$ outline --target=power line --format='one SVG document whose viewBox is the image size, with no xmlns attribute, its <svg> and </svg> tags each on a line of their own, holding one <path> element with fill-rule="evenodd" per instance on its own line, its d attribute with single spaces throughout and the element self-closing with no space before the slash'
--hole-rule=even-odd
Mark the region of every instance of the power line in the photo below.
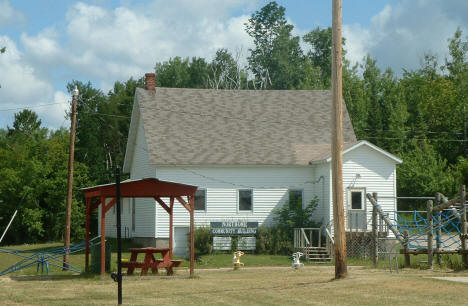
<svg viewBox="0 0 468 306">
<path fill-rule="evenodd" d="M 37 105 L 25 106 L 21 107 L 5 109 L 0 109 L 0 111 L 10 111 L 26 109 L 38 108 L 48 106 L 62 104 L 68 104 L 64 102 L 54 102 L 56 103 L 52 103 Z"/>
<path fill-rule="evenodd" d="M 143 108 L 151 109 L 168 112 L 193 115 L 206 117 L 221 118 L 229 120 L 236 120 L 249 121 L 257 123 L 292 124 L 302 125 L 313 124 L 312 122 L 308 121 L 280 120 L 275 120 L 254 118 L 250 118 L 230 116 L 197 112 L 193 112 L 153 106 L 145 107 L 140 107 Z M 440 132 L 432 131 L 424 131 L 420 130 L 415 131 L 409 130 L 384 130 L 362 129 L 362 131 L 382 132 L 403 133 L 414 133 L 437 134 L 443 135 L 450 134 L 464 134 L 459 131 L 450 132 L 438 131 Z M 83 112 L 92 115 L 100 115 L 110 117 L 126 119 L 130 119 L 131 116 L 118 115 L 95 112 L 85 103 L 83 103 L 91 112 Z M 42 107 L 60 104 L 64 104 L 64 102 L 60 102 L 56 103 L 52 103 L 34 106 L 29 106 L 17 108 L 5 109 L 0 109 L 0 111 L 9 111 L 30 108 Z M 466 142 L 466 140 L 448 139 L 431 139 L 409 138 L 416 140 L 424 140 L 448 142 Z M 397 140 L 409 140 L 405 138 L 393 137 L 388 137 L 368 136 L 364 139 L 374 139 Z M 128 106 L 128 104 L 120 103 L 115 103 L 115 105 L 119 105 Z M 80 102 L 86 102 L 81 96 L 80 98 Z"/>
<path fill-rule="evenodd" d="M 377 137 L 367 136 L 369 137 L 364 137 L 364 139 L 376 139 L 395 140 L 406 140 L 406 141 L 410 140 L 425 141 L 423 140 L 432 141 L 451 142 L 464 142 L 468 140 L 449 139 L 445 139 L 437 138 L 439 139 L 431 138 L 408 138 L 390 137 Z"/>
<path fill-rule="evenodd" d="M 314 181 L 307 181 L 295 184 L 292 186 L 253 186 L 247 185 L 231 182 L 221 179 L 206 175 L 203 174 L 191 169 L 189 169 L 184 166 L 174 163 L 168 161 L 162 157 L 158 156 L 165 164 L 176 167 L 182 170 L 212 181 L 225 184 L 231 185 L 235 187 L 238 187 L 250 189 L 289 189 L 293 188 L 297 186 L 302 186 L 304 187 L 309 184 L 316 184 L 325 178 L 322 176 L 318 179 Z M 148 154 L 150 154 L 148 150 L 145 148 L 136 144 L 136 139 L 133 143 L 134 146 L 143 150 Z"/>
<path fill-rule="evenodd" d="M 460 131 L 453 131 L 449 132 L 441 131 L 433 131 L 413 130 L 386 130 L 380 129 L 382 130 L 368 129 L 360 129 L 364 131 L 381 132 L 386 132 L 405 133 L 417 133 L 436 134 L 464 134 Z"/>
<path fill-rule="evenodd" d="M 269 123 L 278 123 L 281 121 L 273 121 L 252 119 L 237 117 L 220 116 L 208 114 L 198 113 L 183 111 L 174 111 L 166 109 L 158 108 L 150 108 L 164 111 L 168 111 L 176 113 L 180 113 L 191 114 L 202 116 L 207 116 L 219 118 L 219 117 L 227 119 L 238 120 L 249 120 L 258 122 Z M 450 139 L 441 139 L 443 138 L 438 139 L 430 138 L 426 139 L 418 138 L 411 138 L 389 137 L 367 136 L 366 135 L 365 139 L 375 139 L 398 140 L 406 140 L 410 139 L 419 140 L 442 141 L 451 142 L 463 142 L 466 140 Z M 85 112 L 92 115 L 100 115 L 119 118 L 130 119 L 131 117 L 129 116 L 115 115 L 96 112 L 95 113 L 91 113 Z M 410 131 L 386 130 L 380 130 L 362 129 L 365 130 L 374 131 L 378 132 L 383 131 L 389 131 L 402 132 L 409 133 Z M 450 132 L 425 132 L 427 133 L 438 134 L 436 133 L 445 134 Z M 304 122 L 298 122 L 288 121 L 291 123 L 304 124 Z"/>
<path fill-rule="evenodd" d="M 391 137 L 385 137 L 371 136 L 367 136 L 363 138 L 366 139 L 375 139 L 396 140 L 427 140 L 432 141 L 459 142 L 463 142 L 466 140 L 450 139 L 446 139 L 438 138 L 440 139 L 430 138 L 411 138 Z M 132 118 L 128 116 L 115 115 L 100 113 L 99 112 L 93 113 L 91 113 L 85 112 L 91 115 L 98 115 L 114 117 L 128 119 Z M 233 119 L 236 117 L 230 117 Z M 164 136 L 158 136 L 161 137 L 166 137 Z M 433 132 L 431 133 L 435 133 L 437 132 Z M 243 118 L 238 118 L 241 119 Z"/>
</svg>

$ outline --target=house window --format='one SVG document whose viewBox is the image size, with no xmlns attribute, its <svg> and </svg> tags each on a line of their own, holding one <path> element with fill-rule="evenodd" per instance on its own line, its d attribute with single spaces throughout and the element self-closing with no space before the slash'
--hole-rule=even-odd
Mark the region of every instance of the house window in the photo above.
<svg viewBox="0 0 468 306">
<path fill-rule="evenodd" d="M 301 206 L 303 203 L 303 190 L 301 189 L 296 189 L 294 190 L 289 190 L 289 200 L 290 204 L 300 203 Z"/>
<path fill-rule="evenodd" d="M 238 190 L 238 210 L 241 211 L 252 211 L 253 205 L 253 201 L 252 197 L 253 193 L 251 189 L 240 189 L 242 190 Z"/>
<path fill-rule="evenodd" d="M 364 190 L 351 190 L 350 193 L 350 209 L 355 210 L 363 210 L 364 208 Z"/>
<path fill-rule="evenodd" d="M 205 211 L 206 209 L 206 189 L 199 189 L 196 191 L 195 198 L 195 210 L 198 211 Z"/>
</svg>

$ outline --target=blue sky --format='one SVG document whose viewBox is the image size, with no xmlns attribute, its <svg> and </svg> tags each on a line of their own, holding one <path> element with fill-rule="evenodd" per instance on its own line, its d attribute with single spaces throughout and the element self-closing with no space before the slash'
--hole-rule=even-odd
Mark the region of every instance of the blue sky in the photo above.
<svg viewBox="0 0 468 306">
<path fill-rule="evenodd" d="M 152 70 L 156 62 L 163 61 L 175 56 L 199 56 L 210 59 L 217 49 L 224 47 L 245 58 L 252 43 L 243 26 L 251 14 L 269 2 L 262 0 L 86 0 L 81 1 L 67 0 L 0 0 L 0 46 L 7 46 L 7 53 L 0 56 L 0 129 L 12 124 L 14 111 L 25 106 L 32 106 L 47 127 L 56 128 L 70 124 L 63 118 L 70 98 L 64 86 L 71 80 L 89 81 L 107 93 L 115 81 L 124 81 L 131 77 L 137 78 Z M 380 68 L 390 67 L 400 75 L 403 69 L 417 69 L 425 53 L 434 53 L 442 63 L 447 54 L 447 40 L 459 26 L 468 35 L 468 0 L 343 0 L 343 34 L 347 40 L 347 56 L 353 63 L 360 62 L 367 53 L 376 58 Z M 318 26 L 327 28 L 331 23 L 331 0 L 278 0 L 278 4 L 285 6 L 288 19 L 295 25 L 295 35 L 303 35 Z"/>
</svg>

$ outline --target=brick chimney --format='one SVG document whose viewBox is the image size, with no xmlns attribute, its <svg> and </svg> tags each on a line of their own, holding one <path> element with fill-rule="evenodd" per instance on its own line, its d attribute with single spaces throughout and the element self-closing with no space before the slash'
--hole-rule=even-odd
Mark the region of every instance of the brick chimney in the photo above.
<svg viewBox="0 0 468 306">
<path fill-rule="evenodd" d="M 145 76 L 146 89 L 150 91 L 154 91 L 156 86 L 156 78 L 155 73 L 146 73 Z"/>
</svg>

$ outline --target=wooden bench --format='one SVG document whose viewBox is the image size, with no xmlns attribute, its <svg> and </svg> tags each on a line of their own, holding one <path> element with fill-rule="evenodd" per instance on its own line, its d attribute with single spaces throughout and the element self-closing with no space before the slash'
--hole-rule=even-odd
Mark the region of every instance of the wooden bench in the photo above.
<svg viewBox="0 0 468 306">
<path fill-rule="evenodd" d="M 167 275 L 172 275 L 174 274 L 173 269 L 175 267 L 179 267 L 182 263 L 184 261 L 180 260 L 171 260 L 170 265 L 166 267 Z"/>
<path fill-rule="evenodd" d="M 131 256 L 130 261 L 121 262 L 121 266 L 128 268 L 127 275 L 133 274 L 135 268 L 141 268 L 141 275 L 146 275 L 149 269 L 151 269 L 152 273 L 158 273 L 158 268 L 165 268 L 168 275 L 173 275 L 173 268 L 181 265 L 182 260 L 172 260 L 170 257 L 169 249 L 165 248 L 164 249 L 152 248 L 130 248 Z M 144 262 L 137 261 L 137 256 L 141 253 L 145 254 Z M 156 253 L 161 253 L 163 258 L 161 259 L 155 259 L 154 254 Z"/>
</svg>

